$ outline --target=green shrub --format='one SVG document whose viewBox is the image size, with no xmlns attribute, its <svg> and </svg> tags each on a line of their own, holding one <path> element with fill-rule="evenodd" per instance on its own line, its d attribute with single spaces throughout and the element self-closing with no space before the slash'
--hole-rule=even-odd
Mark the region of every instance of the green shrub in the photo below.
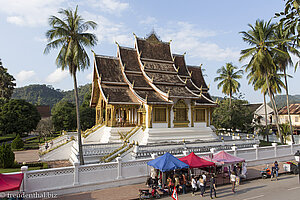
<svg viewBox="0 0 300 200">
<path fill-rule="evenodd" d="M 12 144 L 12 149 L 20 149 L 24 147 L 24 143 L 19 134 L 18 134 L 16 138 L 12 141 L 11 146 Z"/>
<path fill-rule="evenodd" d="M 9 168 L 13 166 L 14 165 L 15 157 L 15 156 L 11 148 L 10 144 L 2 144 L 0 147 L 0 168 Z"/>
</svg>

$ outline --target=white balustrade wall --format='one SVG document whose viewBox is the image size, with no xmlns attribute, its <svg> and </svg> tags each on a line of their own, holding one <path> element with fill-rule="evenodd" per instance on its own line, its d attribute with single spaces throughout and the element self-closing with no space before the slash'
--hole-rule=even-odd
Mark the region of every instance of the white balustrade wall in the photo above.
<svg viewBox="0 0 300 200">
<path fill-rule="evenodd" d="M 150 171 L 150 169 L 146 163 L 152 159 L 142 159 L 123 162 L 121 158 L 117 158 L 117 162 L 114 162 L 102 164 L 94 164 L 79 166 L 78 162 L 74 163 L 74 166 L 68 167 L 29 171 L 25 171 L 24 182 L 24 189 L 26 193 L 35 192 L 52 192 L 58 194 L 63 194 L 87 191 L 91 190 L 100 189 L 138 183 L 143 183 Z M 300 144 L 290 145 L 282 145 L 278 146 L 273 143 L 273 146 L 265 147 L 259 147 L 255 145 L 251 148 L 238 149 L 235 145 L 232 149 L 227 151 L 229 153 L 245 159 L 249 166 L 271 163 L 275 161 L 287 161 L 294 158 L 294 153 L 298 150 L 300 150 Z M 200 156 L 208 155 L 210 152 L 196 154 Z M 185 155 L 178 155 L 175 157 L 181 157 Z M 215 149 L 211 149 L 212 153 Z"/>
</svg>

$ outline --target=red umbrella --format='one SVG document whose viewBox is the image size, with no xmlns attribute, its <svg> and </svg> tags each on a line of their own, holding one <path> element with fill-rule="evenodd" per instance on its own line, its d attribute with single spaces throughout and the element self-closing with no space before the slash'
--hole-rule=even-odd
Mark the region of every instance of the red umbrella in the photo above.
<svg viewBox="0 0 300 200">
<path fill-rule="evenodd" d="M 18 173 L 20 174 L 0 174 L 0 192 L 11 191 L 15 190 L 19 190 L 23 179 L 23 173 Z"/>
<path fill-rule="evenodd" d="M 212 166 L 215 166 L 215 163 L 211 162 L 201 158 L 198 156 L 193 153 L 195 152 L 190 153 L 188 156 L 186 156 L 178 159 L 185 163 L 189 165 L 191 169 L 192 168 L 200 168 Z"/>
</svg>

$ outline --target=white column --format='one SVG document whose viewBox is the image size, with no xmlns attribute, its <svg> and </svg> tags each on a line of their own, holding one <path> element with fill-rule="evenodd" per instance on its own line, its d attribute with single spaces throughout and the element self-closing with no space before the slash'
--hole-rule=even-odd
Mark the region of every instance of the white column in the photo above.
<svg viewBox="0 0 300 200">
<path fill-rule="evenodd" d="M 156 153 L 152 153 L 151 156 L 152 159 L 156 159 L 158 156 L 158 154 Z"/>
<path fill-rule="evenodd" d="M 79 162 L 77 161 L 75 162 L 74 163 L 74 180 L 73 185 L 79 185 Z"/>
<path fill-rule="evenodd" d="M 236 146 L 232 146 L 231 148 L 234 152 L 234 156 L 237 156 L 237 147 Z"/>
<path fill-rule="evenodd" d="M 20 191 L 26 192 L 27 177 L 28 166 L 23 166 L 21 167 L 21 171 L 23 174 L 23 188 L 20 188 Z"/>
<path fill-rule="evenodd" d="M 183 150 L 184 157 L 185 155 L 186 157 L 189 153 L 189 151 L 187 150 Z"/>
<path fill-rule="evenodd" d="M 272 143 L 272 145 L 274 148 L 274 155 L 276 159 L 277 156 L 277 143 Z"/>
<path fill-rule="evenodd" d="M 117 157 L 116 159 L 118 164 L 118 174 L 117 179 L 122 179 L 123 178 L 122 175 L 122 158 L 121 157 Z"/>
<path fill-rule="evenodd" d="M 256 144 L 252 146 L 255 148 L 256 158 L 257 161 L 259 158 L 259 152 L 258 151 L 259 145 Z"/>
</svg>

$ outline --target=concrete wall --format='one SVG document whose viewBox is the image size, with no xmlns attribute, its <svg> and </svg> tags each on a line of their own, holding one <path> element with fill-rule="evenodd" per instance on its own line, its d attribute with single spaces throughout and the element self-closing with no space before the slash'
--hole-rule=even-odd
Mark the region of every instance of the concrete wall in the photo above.
<svg viewBox="0 0 300 200">
<path fill-rule="evenodd" d="M 77 161 L 73 167 L 69 167 L 49 169 L 28 171 L 24 171 L 24 189 L 26 193 L 37 192 L 52 192 L 56 194 L 64 194 L 78 192 L 114 187 L 136 183 L 141 183 L 145 181 L 145 177 L 149 174 L 149 168 L 146 163 L 152 159 L 145 159 L 123 162 L 122 162 L 121 158 L 117 158 L 117 162 L 102 164 L 93 164 L 81 166 L 80 167 Z M 230 150 L 228 152 L 239 157 L 246 159 L 248 166 L 270 163 L 274 162 L 275 160 L 282 161 L 286 161 L 292 159 L 295 152 L 300 149 L 300 145 L 284 145 L 278 146 L 274 144 L 274 146 L 266 147 L 259 147 L 255 145 L 251 148 L 237 150 L 235 146 Z M 199 154 L 197 155 L 201 156 L 208 155 L 208 152 Z M 179 155 L 175 157 L 181 157 L 184 155 Z"/>
</svg>

